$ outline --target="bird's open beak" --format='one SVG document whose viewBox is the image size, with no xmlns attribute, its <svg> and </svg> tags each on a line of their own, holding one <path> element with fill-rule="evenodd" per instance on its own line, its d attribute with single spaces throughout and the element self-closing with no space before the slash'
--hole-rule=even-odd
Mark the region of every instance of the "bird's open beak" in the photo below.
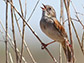
<svg viewBox="0 0 84 63">
<path fill-rule="evenodd" d="M 44 6 L 40 8 L 44 11 L 45 9 L 46 11 L 46 5 L 42 4 Z"/>
</svg>

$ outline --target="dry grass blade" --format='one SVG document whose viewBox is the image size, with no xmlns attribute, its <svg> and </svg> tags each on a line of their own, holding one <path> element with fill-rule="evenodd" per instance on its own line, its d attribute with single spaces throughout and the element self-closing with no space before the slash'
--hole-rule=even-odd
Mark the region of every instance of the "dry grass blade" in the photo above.
<svg viewBox="0 0 84 63">
<path fill-rule="evenodd" d="M 7 32 L 8 34 L 8 0 L 7 0 L 6 5 L 6 37 L 5 35 L 6 38 L 5 45 L 6 57 L 6 63 L 8 63 L 8 54 L 7 56 L 8 47 L 7 43 L 8 39 Z"/>
<path fill-rule="evenodd" d="M 13 8 L 11 4 L 11 16 L 12 26 L 12 30 L 14 43 L 15 47 L 14 45 L 15 49 L 16 59 L 16 63 L 18 63 L 18 54 L 16 48 L 17 48 L 15 36 L 14 26 L 13 15 Z M 13 3 L 13 1 L 11 0 L 12 5 Z"/>
<path fill-rule="evenodd" d="M 13 8 L 18 14 L 20 16 L 27 26 L 31 31 L 34 35 L 39 41 L 43 46 L 43 42 L 41 40 L 33 30 L 30 26 L 25 20 L 23 17 L 17 10 L 13 5 L 11 2 L 9 2 L 10 4 Z M 55 58 L 52 56 L 51 56 L 49 51 L 46 47 L 45 49 L 48 53 L 50 55 L 54 62 L 57 63 Z M 46 50 L 46 49 L 47 49 L 48 50 Z M 53 57 L 54 58 L 52 58 L 52 57 Z"/>
</svg>

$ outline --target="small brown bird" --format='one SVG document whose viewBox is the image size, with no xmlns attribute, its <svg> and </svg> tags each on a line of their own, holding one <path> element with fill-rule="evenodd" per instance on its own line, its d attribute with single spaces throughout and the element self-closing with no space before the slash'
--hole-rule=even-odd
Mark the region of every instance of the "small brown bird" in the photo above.
<svg viewBox="0 0 84 63">
<path fill-rule="evenodd" d="M 40 22 L 40 26 L 43 32 L 49 37 L 57 42 L 61 43 L 62 46 L 65 53 L 66 57 L 69 63 L 71 60 L 72 55 L 71 57 L 72 54 L 71 51 L 70 43 L 69 45 L 68 38 L 66 32 L 64 28 L 58 21 L 56 18 L 56 14 L 54 8 L 52 6 L 46 5 L 43 4 L 43 7 L 41 7 L 42 9 L 42 17 Z M 68 44 L 68 45 L 67 46 L 67 44 Z"/>
</svg>

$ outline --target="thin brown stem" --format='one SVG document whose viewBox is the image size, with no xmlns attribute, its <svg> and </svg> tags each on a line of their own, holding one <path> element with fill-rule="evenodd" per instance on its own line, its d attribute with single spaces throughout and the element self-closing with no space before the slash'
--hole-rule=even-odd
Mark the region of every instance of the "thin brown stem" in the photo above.
<svg viewBox="0 0 84 63">
<path fill-rule="evenodd" d="M 5 45 L 6 57 L 6 63 L 8 63 L 8 57 L 7 53 L 8 49 L 8 44 L 7 46 L 8 38 L 7 34 L 8 32 L 8 0 L 7 0 L 6 5 L 6 37 L 5 35 L 6 38 Z"/>
<path fill-rule="evenodd" d="M 81 41 L 82 42 L 81 45 L 82 45 L 82 47 L 84 48 L 84 31 L 83 30 L 82 41 Z M 84 49 L 83 49 L 84 50 Z"/>
<path fill-rule="evenodd" d="M 22 58 L 24 45 L 24 37 L 25 25 L 24 21 L 23 20 L 23 25 L 22 36 L 22 40 L 21 51 L 20 62 L 21 63 L 22 63 Z M 19 0 L 20 7 L 22 16 L 23 16 L 23 12 L 22 7 L 21 0 Z"/>
<path fill-rule="evenodd" d="M 18 54 L 16 48 L 17 48 L 15 36 L 14 26 L 13 15 L 13 8 L 11 4 L 11 15 L 12 27 L 13 38 L 15 47 L 16 59 L 16 63 L 18 63 Z M 12 5 L 13 3 L 13 1 L 11 0 Z"/>
</svg>

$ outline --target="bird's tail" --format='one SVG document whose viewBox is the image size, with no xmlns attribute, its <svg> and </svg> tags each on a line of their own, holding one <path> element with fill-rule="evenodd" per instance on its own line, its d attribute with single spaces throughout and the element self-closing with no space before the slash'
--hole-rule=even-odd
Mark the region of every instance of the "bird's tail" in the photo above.
<svg viewBox="0 0 84 63">
<path fill-rule="evenodd" d="M 70 62 L 71 62 L 72 58 L 72 54 L 71 47 L 70 46 L 66 44 L 66 43 L 65 41 L 62 45 L 62 47 L 66 56 L 67 61 Z"/>
</svg>

